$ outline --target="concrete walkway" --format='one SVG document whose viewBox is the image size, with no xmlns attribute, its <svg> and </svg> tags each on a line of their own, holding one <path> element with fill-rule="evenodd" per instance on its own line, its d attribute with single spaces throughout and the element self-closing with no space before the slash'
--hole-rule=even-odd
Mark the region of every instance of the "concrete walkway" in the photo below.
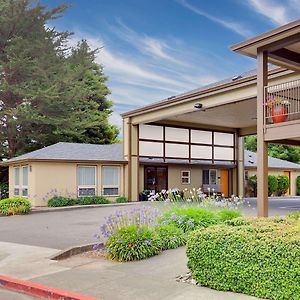
<svg viewBox="0 0 300 300">
<path fill-rule="evenodd" d="M 179 283 L 175 281 L 176 276 L 187 273 L 185 250 L 184 246 L 178 249 L 166 251 L 159 255 L 143 261 L 124 263 L 118 263 L 109 261 L 102 259 L 97 259 L 80 256 L 73 257 L 63 261 L 56 262 L 46 259 L 56 250 L 52 249 L 28 246 L 6 243 L 0 243 L 1 258 L 0 265 L 1 274 L 21 279 L 28 279 L 33 282 L 56 288 L 96 297 L 97 299 L 110 300 L 126 299 L 135 300 L 181 299 L 214 300 L 220 299 L 229 300 L 249 300 L 254 298 L 239 294 L 220 292 L 203 287 L 196 286 L 185 283 Z M 10 261 L 9 257 L 2 254 L 11 249 L 14 253 L 14 259 Z"/>
</svg>

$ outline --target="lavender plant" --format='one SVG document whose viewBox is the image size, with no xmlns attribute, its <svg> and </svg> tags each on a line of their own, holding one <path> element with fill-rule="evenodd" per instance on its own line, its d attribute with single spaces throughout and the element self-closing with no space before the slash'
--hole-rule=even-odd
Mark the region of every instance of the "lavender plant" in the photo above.
<svg viewBox="0 0 300 300">
<path fill-rule="evenodd" d="M 118 211 L 106 218 L 106 222 L 99 227 L 100 232 L 95 235 L 99 242 L 94 248 L 96 251 L 105 252 L 108 258 L 119 261 L 123 261 L 138 260 L 155 255 L 161 251 L 161 241 L 155 230 L 158 225 L 159 212 L 157 208 L 143 206 L 140 208 L 134 208 L 124 211 Z"/>
</svg>

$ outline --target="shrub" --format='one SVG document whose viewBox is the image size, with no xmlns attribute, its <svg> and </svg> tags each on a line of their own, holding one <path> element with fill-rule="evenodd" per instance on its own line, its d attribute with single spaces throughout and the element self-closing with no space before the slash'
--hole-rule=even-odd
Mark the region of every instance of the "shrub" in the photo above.
<svg viewBox="0 0 300 300">
<path fill-rule="evenodd" d="M 268 196 L 272 196 L 273 194 L 277 192 L 278 186 L 278 184 L 277 177 L 273 175 L 269 175 L 268 178 Z"/>
<path fill-rule="evenodd" d="M 4 199 L 0 201 L 0 213 L 6 215 L 26 214 L 30 212 L 31 208 L 31 203 L 27 199 L 21 198 L 15 197 L 17 198 L 10 198 Z"/>
<path fill-rule="evenodd" d="M 223 209 L 219 211 L 218 210 L 217 215 L 218 217 L 220 222 L 223 223 L 223 222 L 231 220 L 236 218 L 241 217 L 241 213 L 238 211 L 226 209 Z"/>
<path fill-rule="evenodd" d="M 139 226 L 134 224 L 123 227 L 119 229 L 113 234 L 109 237 L 105 246 L 104 251 L 106 251 L 108 257 L 113 260 L 122 261 L 126 261 L 139 260 L 147 258 L 153 256 L 157 254 L 161 251 L 161 243 L 159 238 L 155 231 L 145 226 Z"/>
<path fill-rule="evenodd" d="M 128 202 L 128 198 L 126 197 L 118 197 L 116 200 L 117 203 L 127 203 Z"/>
<path fill-rule="evenodd" d="M 70 198 L 59 196 L 55 196 L 57 197 L 53 197 L 48 200 L 48 207 L 56 207 L 69 206 L 74 205 L 74 204 L 76 200 L 75 198 Z"/>
<path fill-rule="evenodd" d="M 161 242 L 161 246 L 162 250 L 172 249 L 177 248 L 180 246 L 184 245 L 186 240 L 185 237 L 184 231 L 180 228 L 176 227 L 175 226 L 166 224 L 167 225 L 161 225 L 155 229 L 159 237 Z"/>
<path fill-rule="evenodd" d="M 300 176 L 298 176 L 296 180 L 296 192 L 297 196 L 300 196 Z"/>
<path fill-rule="evenodd" d="M 255 175 L 251 176 L 248 179 L 248 183 L 249 187 L 253 194 L 253 196 L 257 196 L 257 176 Z"/>
<path fill-rule="evenodd" d="M 103 196 L 88 196 L 75 198 L 71 198 L 59 196 L 55 196 L 48 200 L 48 206 L 51 207 L 61 207 L 65 206 L 82 205 L 101 204 L 107 204 L 111 202 L 105 197 Z"/>
<path fill-rule="evenodd" d="M 188 266 L 191 271 L 194 278 L 199 284 L 220 290 L 237 292 L 252 295 L 260 298 L 277 299 L 300 299 L 300 287 L 299 283 L 300 273 L 299 263 L 300 259 L 300 229 L 299 222 L 291 218 L 281 218 L 280 217 L 267 219 L 247 218 L 239 218 L 229 221 L 224 224 L 196 231 L 190 234 L 187 243 L 187 248 Z"/>
<path fill-rule="evenodd" d="M 289 188 L 289 180 L 288 176 L 282 175 L 277 177 L 278 185 L 278 194 L 279 196 L 284 195 L 286 194 Z"/>
<path fill-rule="evenodd" d="M 86 196 L 84 197 L 78 197 L 76 202 L 78 202 L 75 204 L 82 205 L 101 204 L 107 204 L 111 203 L 109 199 L 104 196 Z"/>
<path fill-rule="evenodd" d="M 165 213 L 161 224 L 170 224 L 177 227 L 182 229 L 184 232 L 188 232 L 197 228 L 203 227 L 207 227 L 218 223 L 218 217 L 216 213 L 212 211 L 194 206 L 186 206 L 182 207 L 178 207 L 171 209 Z"/>
<path fill-rule="evenodd" d="M 8 184 L 4 182 L 3 182 L 1 183 L 0 184 L 0 200 L 3 199 L 7 199 L 9 196 L 9 191 Z"/>
</svg>

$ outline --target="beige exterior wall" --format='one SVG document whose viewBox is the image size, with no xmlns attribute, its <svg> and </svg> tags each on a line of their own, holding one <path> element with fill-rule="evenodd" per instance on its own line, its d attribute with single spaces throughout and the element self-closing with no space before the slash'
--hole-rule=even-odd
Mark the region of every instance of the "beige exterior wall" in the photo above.
<svg viewBox="0 0 300 300">
<path fill-rule="evenodd" d="M 92 166 L 96 166 L 96 195 L 102 195 L 101 174 L 101 166 L 120 166 L 120 182 L 119 191 L 120 196 L 125 195 L 124 166 L 119 164 L 104 164 L 88 162 L 89 163 L 63 162 L 33 162 L 28 164 L 30 168 L 28 182 L 28 198 L 32 203 L 33 206 L 47 206 L 47 200 L 55 194 L 70 197 L 77 197 L 77 165 Z M 9 166 L 9 189 L 10 197 L 13 197 L 14 191 L 14 166 Z M 106 196 L 114 201 L 116 197 Z"/>
<path fill-rule="evenodd" d="M 284 172 L 286 171 L 290 171 L 290 195 L 292 196 L 296 196 L 296 180 L 297 176 L 300 176 L 300 171 L 290 170 L 272 169 L 273 170 L 269 170 L 268 175 L 275 175 L 273 176 L 285 175 Z M 248 171 L 248 177 L 250 177 L 257 174 L 257 171 L 258 170 L 250 168 L 252 169 L 245 169 L 245 171 Z"/>
</svg>

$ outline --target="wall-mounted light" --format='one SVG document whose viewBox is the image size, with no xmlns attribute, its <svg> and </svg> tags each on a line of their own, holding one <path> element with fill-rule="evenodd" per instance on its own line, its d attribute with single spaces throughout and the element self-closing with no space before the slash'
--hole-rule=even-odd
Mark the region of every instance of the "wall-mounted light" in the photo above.
<svg viewBox="0 0 300 300">
<path fill-rule="evenodd" d="M 202 109 L 203 107 L 202 103 L 196 103 L 194 106 L 195 109 Z"/>
</svg>

